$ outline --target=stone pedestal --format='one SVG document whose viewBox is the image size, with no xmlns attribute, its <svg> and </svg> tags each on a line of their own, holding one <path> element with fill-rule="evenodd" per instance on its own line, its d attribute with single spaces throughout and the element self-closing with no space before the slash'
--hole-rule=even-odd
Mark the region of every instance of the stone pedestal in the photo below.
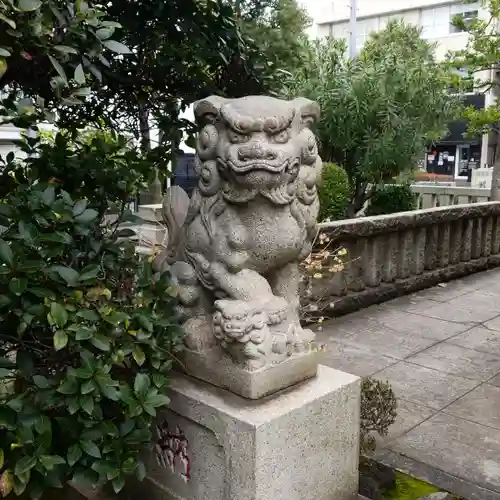
<svg viewBox="0 0 500 500">
<path fill-rule="evenodd" d="M 143 482 L 129 489 L 130 498 L 140 497 L 154 500 L 357 500 L 358 476 L 360 385 L 357 377 L 320 365 L 317 376 L 292 388 L 255 401 L 245 399 L 219 388 L 182 375 L 172 377 L 170 395 L 172 403 L 159 417 L 157 438 L 153 449 L 147 453 L 146 461 L 149 476 Z"/>
</svg>

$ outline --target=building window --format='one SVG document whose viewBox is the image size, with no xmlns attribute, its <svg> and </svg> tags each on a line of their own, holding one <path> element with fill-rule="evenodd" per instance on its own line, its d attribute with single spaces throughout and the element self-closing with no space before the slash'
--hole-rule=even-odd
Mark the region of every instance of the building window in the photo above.
<svg viewBox="0 0 500 500">
<path fill-rule="evenodd" d="M 349 25 L 346 21 L 341 23 L 333 24 L 330 25 L 329 33 L 331 38 L 340 39 L 348 39 L 349 33 Z"/>
<path fill-rule="evenodd" d="M 466 27 L 470 25 L 472 22 L 478 18 L 478 13 L 479 5 L 476 3 L 472 4 L 468 4 L 454 5 L 451 7 L 450 26 L 450 33 L 455 33 L 464 32 Z M 454 22 L 456 20 L 460 20 L 463 26 L 456 26 Z"/>
<path fill-rule="evenodd" d="M 421 14 L 420 22 L 422 29 L 422 38 L 436 38 L 448 35 L 449 34 L 450 18 L 450 6 L 443 6 L 439 7 L 422 9 Z"/>
</svg>

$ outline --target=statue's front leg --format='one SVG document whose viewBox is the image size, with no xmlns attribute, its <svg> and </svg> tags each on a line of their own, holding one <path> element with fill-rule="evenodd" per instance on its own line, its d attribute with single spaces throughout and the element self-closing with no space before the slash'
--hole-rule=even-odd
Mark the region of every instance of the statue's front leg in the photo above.
<svg viewBox="0 0 500 500">
<path fill-rule="evenodd" d="M 310 345 L 315 339 L 315 335 L 310 329 L 303 329 L 300 323 L 300 298 L 299 291 L 301 274 L 298 262 L 291 262 L 285 266 L 274 271 L 269 277 L 270 284 L 275 295 L 282 297 L 286 300 L 289 305 L 289 316 L 290 320 L 289 335 L 289 340 L 293 345 L 295 351 L 303 351 L 309 349 Z"/>
</svg>

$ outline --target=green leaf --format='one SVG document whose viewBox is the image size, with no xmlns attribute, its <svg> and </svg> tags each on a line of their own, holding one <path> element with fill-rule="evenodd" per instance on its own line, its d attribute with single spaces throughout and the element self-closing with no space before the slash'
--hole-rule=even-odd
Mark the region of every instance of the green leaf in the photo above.
<svg viewBox="0 0 500 500">
<path fill-rule="evenodd" d="M 134 390 L 136 394 L 145 395 L 150 387 L 151 383 L 151 382 L 147 374 L 143 373 L 138 373 L 135 378 L 134 383 Z"/>
<path fill-rule="evenodd" d="M 77 379 L 69 378 L 62 382 L 62 383 L 58 389 L 59 393 L 67 395 L 71 395 L 77 393 L 79 388 L 79 383 L 75 380 Z"/>
<path fill-rule="evenodd" d="M 11 303 L 11 299 L 6 295 L 0 295 L 0 309 L 1 309 L 7 306 Z"/>
<path fill-rule="evenodd" d="M 153 332 L 154 327 L 152 323 L 149 319 L 142 315 L 139 315 L 138 317 L 138 321 L 142 328 L 143 328 L 149 332 Z"/>
<path fill-rule="evenodd" d="M 93 330 L 83 327 L 81 327 L 76 331 L 75 338 L 78 341 L 91 339 L 94 333 Z"/>
<path fill-rule="evenodd" d="M 75 217 L 75 221 L 79 223 L 87 223 L 97 218 L 98 214 L 99 215 L 97 211 L 92 209 L 86 209 L 79 215 Z"/>
<path fill-rule="evenodd" d="M 120 398 L 119 391 L 114 387 L 104 386 L 100 385 L 100 389 L 102 394 L 107 398 L 113 401 L 118 401 Z"/>
<path fill-rule="evenodd" d="M 35 424 L 35 428 L 39 434 L 41 434 L 50 433 L 52 429 L 51 422 L 50 418 L 45 415 L 41 415 L 40 417 Z"/>
<path fill-rule="evenodd" d="M 56 302 L 52 302 L 50 306 L 50 313 L 55 323 L 59 328 L 63 328 L 66 324 L 68 320 L 68 314 L 66 310 L 62 304 Z"/>
<path fill-rule="evenodd" d="M 50 55 L 48 56 L 55 70 L 56 70 L 65 86 L 68 87 L 68 82 L 66 74 L 64 69 L 61 65 L 57 60 L 57 59 Z"/>
<path fill-rule="evenodd" d="M 96 333 L 90 340 L 93 345 L 97 348 L 103 351 L 109 351 L 110 349 L 110 344 L 109 340 L 105 335 L 98 333 Z"/>
<path fill-rule="evenodd" d="M 139 366 L 143 365 L 146 359 L 146 358 L 145 354 L 139 345 L 134 345 L 132 354 L 134 359 Z"/>
<path fill-rule="evenodd" d="M 58 351 L 66 347 L 68 342 L 68 336 L 65 331 L 61 330 L 59 330 L 54 334 L 53 338 L 53 342 L 55 350 Z"/>
<path fill-rule="evenodd" d="M 33 377 L 33 381 L 36 386 L 42 389 L 46 389 L 50 388 L 52 384 L 51 383 L 46 377 L 40 375 L 36 375 L 34 376 Z"/>
<path fill-rule="evenodd" d="M 33 287 L 30 287 L 28 291 L 30 293 L 36 296 L 36 297 L 43 298 L 55 299 L 55 295 L 53 291 L 46 289 Z"/>
<path fill-rule="evenodd" d="M 105 28 L 101 28 L 96 31 L 96 36 L 101 40 L 106 40 L 110 38 L 113 34 L 115 30 L 113 27 L 103 27 Z"/>
<path fill-rule="evenodd" d="M 90 95 L 91 93 L 91 88 L 89 87 L 83 87 L 76 89 L 72 92 L 72 96 L 79 97 L 85 97 Z"/>
<path fill-rule="evenodd" d="M 125 484 L 125 478 L 123 474 L 120 474 L 120 475 L 112 480 L 112 485 L 115 492 L 115 493 L 119 493 L 123 488 Z"/>
<path fill-rule="evenodd" d="M 79 445 L 77 444 L 76 444 L 69 448 L 67 458 L 68 466 L 73 467 L 78 461 L 82 456 L 82 451 Z"/>
<path fill-rule="evenodd" d="M 89 202 L 85 199 L 80 199 L 82 200 L 77 201 L 74 206 L 72 210 L 73 216 L 77 216 L 82 214 L 85 210 Z"/>
<path fill-rule="evenodd" d="M 85 74 L 82 64 L 78 64 L 78 65 L 75 70 L 74 75 L 74 79 L 78 84 L 83 85 L 84 85 L 86 81 Z"/>
<path fill-rule="evenodd" d="M 50 207 L 52 206 L 55 200 L 55 189 L 52 187 L 47 187 L 42 194 L 42 200 L 44 204 Z"/>
<path fill-rule="evenodd" d="M 139 460 L 137 464 L 136 473 L 137 477 L 139 481 L 143 481 L 145 478 L 147 474 L 146 468 L 144 463 L 143 462 Z"/>
<path fill-rule="evenodd" d="M 19 0 L 18 5 L 19 10 L 20 10 L 24 12 L 31 12 L 36 10 L 39 9 L 42 3 L 41 0 Z"/>
<path fill-rule="evenodd" d="M 27 278 L 14 278 L 10 280 L 9 285 L 9 290 L 14 294 L 18 296 L 22 295 L 25 290 L 26 290 L 28 283 L 28 282 Z"/>
<path fill-rule="evenodd" d="M 95 279 L 98 275 L 100 271 L 100 266 L 96 264 L 86 266 L 81 272 L 79 279 L 79 281 L 84 281 L 92 279 Z"/>
<path fill-rule="evenodd" d="M 104 46 L 113 52 L 120 54 L 131 54 L 132 52 L 127 46 L 119 42 L 112 40 L 106 40 L 102 42 Z"/>
<path fill-rule="evenodd" d="M 146 413 L 147 413 L 153 417 L 157 416 L 156 415 L 156 411 L 155 408 L 151 405 L 147 403 L 143 403 L 142 407 Z"/>
<path fill-rule="evenodd" d="M 170 403 L 170 399 L 166 396 L 161 394 L 154 394 L 156 395 L 147 396 L 145 402 L 155 408 L 168 405 Z"/>
<path fill-rule="evenodd" d="M 94 401 L 92 396 L 85 396 L 80 398 L 80 405 L 83 410 L 91 416 L 94 409 Z M 84 447 L 84 451 L 86 451 L 85 449 Z"/>
<path fill-rule="evenodd" d="M 7 50 L 5 49 L 0 47 L 0 56 L 4 57 L 8 57 L 12 54 Z"/>
<path fill-rule="evenodd" d="M 92 380 L 88 380 L 82 384 L 80 391 L 83 396 L 92 392 L 96 389 L 96 385 L 94 381 Z"/>
<path fill-rule="evenodd" d="M 58 51 L 65 54 L 78 54 L 78 51 L 74 48 L 69 46 L 63 45 L 55 45 L 53 48 Z"/>
<path fill-rule="evenodd" d="M 0 13 L 0 20 L 5 22 L 7 24 L 14 30 L 16 29 L 16 24 L 12 19 L 8 18 L 4 15 Z M 0 71 L 0 76 L 1 74 L 1 69 Z"/>
<path fill-rule="evenodd" d="M 40 463 L 48 470 L 52 470 L 56 465 L 59 465 L 66 464 L 66 461 L 61 457 L 57 455 L 41 455 L 39 459 Z"/>
<path fill-rule="evenodd" d="M 12 268 L 13 264 L 13 253 L 9 245 L 2 239 L 0 239 L 0 259 L 5 263 L 11 268 Z"/>
<path fill-rule="evenodd" d="M 78 411 L 80 407 L 78 399 L 75 397 L 71 397 L 73 398 L 69 398 L 67 403 L 68 407 L 69 414 L 72 415 L 73 415 Z"/>
<path fill-rule="evenodd" d="M 14 470 L 15 476 L 19 476 L 24 474 L 30 470 L 36 465 L 37 461 L 37 457 L 33 456 L 32 457 L 28 456 L 23 456 L 16 464 Z"/>
<path fill-rule="evenodd" d="M 79 277 L 79 273 L 75 270 L 69 267 L 65 266 L 51 266 L 50 270 L 57 272 L 62 279 L 69 285 L 75 285 Z"/>
<path fill-rule="evenodd" d="M 77 312 L 77 316 L 78 316 L 86 320 L 94 322 L 100 320 L 100 317 L 98 313 L 94 310 L 90 309 L 84 309 Z"/>
<path fill-rule="evenodd" d="M 94 457 L 95 458 L 101 458 L 101 453 L 97 445 L 91 441 L 82 441 L 84 440 L 80 441 L 80 445 L 83 451 L 90 456 Z"/>
</svg>

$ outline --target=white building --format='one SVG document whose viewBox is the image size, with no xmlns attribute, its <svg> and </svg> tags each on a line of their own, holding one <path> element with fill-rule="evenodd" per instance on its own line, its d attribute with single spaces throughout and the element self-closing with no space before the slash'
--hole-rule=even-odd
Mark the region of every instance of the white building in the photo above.
<svg viewBox="0 0 500 500">
<path fill-rule="evenodd" d="M 7 125 L 0 125 L 0 157 L 5 158 L 10 152 L 14 152 L 18 156 L 23 153 L 19 149 L 14 142 L 21 139 L 22 129 L 13 126 Z"/>
<path fill-rule="evenodd" d="M 383 29 L 390 20 L 401 19 L 422 28 L 422 37 L 437 44 L 436 55 L 443 60 L 449 50 L 460 50 L 466 46 L 468 34 L 457 29 L 452 22 L 456 15 L 463 15 L 466 21 L 477 16 L 486 18 L 489 14 L 482 7 L 480 2 L 466 4 L 456 0 L 407 0 L 403 3 L 399 0 L 357 0 L 355 36 L 356 51 L 360 50 L 371 32 Z M 465 130 L 465 122 L 450 123 L 450 134 L 436 145 L 431 146 L 425 155 L 424 164 L 428 171 L 450 175 L 458 179 L 467 179 L 468 170 L 493 165 L 496 148 L 496 134 L 485 135 L 477 140 L 465 139 L 462 134 Z M 349 43 L 351 7 L 349 0 L 302 0 L 301 4 L 305 6 L 313 20 L 311 35 L 315 37 L 326 37 L 345 38 Z M 472 92 L 465 97 L 468 104 L 480 108 L 493 104 L 495 97 L 494 92 L 482 93 Z M 463 73 L 468 73 L 464 67 Z"/>
</svg>

